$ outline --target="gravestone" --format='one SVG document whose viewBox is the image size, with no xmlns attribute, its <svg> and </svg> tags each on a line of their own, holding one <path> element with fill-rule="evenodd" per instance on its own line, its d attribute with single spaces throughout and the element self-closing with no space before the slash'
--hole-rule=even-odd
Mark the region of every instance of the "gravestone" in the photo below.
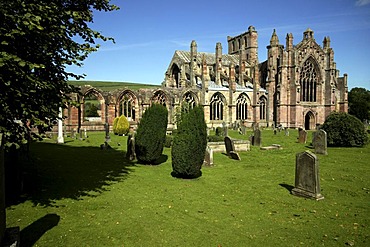
<svg viewBox="0 0 370 247">
<path fill-rule="evenodd" d="M 314 137 L 312 143 L 314 147 L 316 155 L 317 154 L 322 154 L 327 155 L 327 133 L 323 130 L 321 129 L 315 132 L 314 133 Z"/>
<path fill-rule="evenodd" d="M 126 158 L 132 161 L 136 158 L 135 147 L 135 137 L 133 132 L 132 132 L 128 134 L 127 145 L 127 149 Z"/>
<path fill-rule="evenodd" d="M 84 128 L 84 137 L 87 138 L 88 137 L 86 128 Z"/>
<path fill-rule="evenodd" d="M 289 131 L 287 127 L 285 129 L 285 136 L 289 136 Z"/>
<path fill-rule="evenodd" d="M 296 160 L 295 183 L 295 187 L 292 191 L 292 194 L 298 196 L 318 200 L 325 199 L 321 194 L 319 176 L 319 163 L 317 158 L 315 154 L 314 154 L 309 151 L 306 151 L 301 153 L 296 154 Z"/>
<path fill-rule="evenodd" d="M 228 136 L 228 130 L 226 122 L 223 122 L 222 125 L 223 132 L 223 136 Z"/>
<path fill-rule="evenodd" d="M 230 137 L 226 136 L 224 139 L 225 147 L 227 155 L 230 156 L 230 152 L 232 151 L 236 151 L 235 150 L 234 144 Z"/>
<path fill-rule="evenodd" d="M 256 146 L 261 146 L 261 132 L 258 128 L 254 130 L 253 145 Z"/>
<path fill-rule="evenodd" d="M 235 160 L 241 160 L 241 159 L 238 153 L 234 151 L 230 151 L 230 158 L 234 159 Z"/>
<path fill-rule="evenodd" d="M 303 129 L 302 128 L 299 132 L 298 142 L 301 143 L 306 143 L 307 139 L 307 131 Z"/>
<path fill-rule="evenodd" d="M 206 166 L 213 166 L 213 149 L 208 146 L 207 147 L 206 149 L 204 163 L 202 163 Z"/>
</svg>

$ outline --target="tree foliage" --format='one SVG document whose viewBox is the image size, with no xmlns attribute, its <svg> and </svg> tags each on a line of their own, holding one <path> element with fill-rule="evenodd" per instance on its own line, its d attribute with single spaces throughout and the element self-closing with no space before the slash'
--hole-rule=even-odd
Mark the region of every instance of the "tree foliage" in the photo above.
<svg viewBox="0 0 370 247">
<path fill-rule="evenodd" d="M 348 94 L 349 108 L 349 112 L 350 114 L 355 116 L 362 121 L 366 120 L 370 120 L 370 91 L 364 88 L 359 88 L 355 87 L 357 88 L 352 88 Z"/>
<path fill-rule="evenodd" d="M 52 121 L 58 117 L 59 107 L 65 107 L 65 103 L 69 100 L 69 94 L 78 90 L 66 82 L 68 78 L 79 79 L 83 77 L 67 71 L 66 66 L 72 65 L 81 66 L 84 59 L 92 52 L 96 51 L 100 45 L 95 43 L 99 40 L 107 41 L 111 39 L 90 28 L 89 24 L 93 22 L 93 10 L 102 11 L 110 11 L 118 9 L 107 0 L 83 0 L 79 1 L 59 0 L 52 1 L 40 0 L 1 0 L 0 6 L 0 132 L 3 132 L 8 146 L 26 142 L 29 136 L 30 127 L 49 127 Z M 38 137 L 34 132 L 33 137 Z"/>
<path fill-rule="evenodd" d="M 114 119 L 113 126 L 113 130 L 114 134 L 120 135 L 124 135 L 128 133 L 129 132 L 130 124 L 126 117 L 123 115 L 121 115 L 121 116 Z"/>
<path fill-rule="evenodd" d="M 135 142 L 135 148 L 136 156 L 139 162 L 146 164 L 156 164 L 156 161 L 161 157 L 164 147 L 166 137 L 166 133 L 168 120 L 168 113 L 167 108 L 163 106 L 158 104 L 154 104 L 147 109 L 146 109 L 138 125 Z"/>
<path fill-rule="evenodd" d="M 332 112 L 326 119 L 322 127 L 327 133 L 327 141 L 329 146 L 339 146 L 346 147 L 361 146 L 365 145 L 368 141 L 368 136 L 363 123 L 357 118 L 347 113 L 342 112 L 338 113 L 339 112 Z"/>
<path fill-rule="evenodd" d="M 196 178 L 202 176 L 201 167 L 204 160 L 207 143 L 207 127 L 204 118 L 204 112 L 202 106 L 196 106 L 187 113 L 183 113 L 182 120 L 178 127 L 178 132 L 174 137 L 172 149 L 172 167 L 173 169 L 172 176 L 182 178 Z"/>
</svg>

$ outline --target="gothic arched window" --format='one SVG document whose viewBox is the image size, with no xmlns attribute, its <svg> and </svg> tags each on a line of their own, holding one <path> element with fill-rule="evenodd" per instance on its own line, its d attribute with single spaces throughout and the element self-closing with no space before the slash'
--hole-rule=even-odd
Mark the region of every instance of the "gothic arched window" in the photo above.
<svg viewBox="0 0 370 247">
<path fill-rule="evenodd" d="M 301 97 L 301 101 L 306 102 L 316 102 L 317 98 L 316 95 L 317 93 L 318 75 L 317 71 L 315 67 L 313 59 L 312 58 L 306 60 L 301 70 L 300 75 Z"/>
<path fill-rule="evenodd" d="M 223 108 L 224 104 L 223 97 L 220 93 L 217 93 L 213 95 L 210 102 L 210 120 L 223 120 Z"/>
<path fill-rule="evenodd" d="M 260 113 L 260 120 L 265 120 L 266 118 L 266 98 L 264 97 L 260 97 L 259 101 Z"/>
<path fill-rule="evenodd" d="M 166 97 L 162 91 L 157 91 L 152 98 L 152 102 L 155 103 L 160 104 L 164 106 L 166 106 Z"/>
<path fill-rule="evenodd" d="M 195 107 L 196 106 L 196 102 L 194 96 L 191 92 L 188 92 L 184 95 L 183 100 L 183 101 L 187 103 L 188 107 L 191 109 Z"/>
<path fill-rule="evenodd" d="M 121 102 L 120 103 L 120 111 L 119 109 L 120 115 L 124 115 L 128 120 L 135 120 L 135 99 L 133 95 L 129 93 L 126 93 L 122 98 Z"/>
<path fill-rule="evenodd" d="M 236 120 L 246 120 L 248 117 L 248 98 L 245 94 L 241 94 L 238 98 L 236 104 Z"/>
</svg>

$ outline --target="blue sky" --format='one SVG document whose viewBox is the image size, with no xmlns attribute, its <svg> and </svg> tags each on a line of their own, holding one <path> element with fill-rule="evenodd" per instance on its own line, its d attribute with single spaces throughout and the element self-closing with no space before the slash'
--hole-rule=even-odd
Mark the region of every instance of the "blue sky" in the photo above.
<svg viewBox="0 0 370 247">
<path fill-rule="evenodd" d="M 331 47 L 335 50 L 334 58 L 341 75 L 348 73 L 348 85 L 350 89 L 354 87 L 362 87 L 370 89 L 370 0 L 314 0 L 256 1 L 238 0 L 232 1 L 210 0 L 190 0 L 184 1 L 162 0 L 130 0 L 124 1 L 115 0 L 111 2 L 121 7 L 119 11 L 104 13 L 96 12 L 94 18 L 93 29 L 100 31 L 105 35 L 113 37 L 117 43 L 104 42 L 99 50 L 86 59 L 82 68 L 69 68 L 70 71 L 80 74 L 87 74 L 85 80 L 119 81 L 158 84 L 163 81 L 165 72 L 173 55 L 175 50 L 189 50 L 191 40 L 197 41 L 199 52 L 214 52 L 216 43 L 221 41 L 223 48 L 223 52 L 227 53 L 227 36 L 234 36 L 246 31 L 251 24 L 258 31 L 259 55 L 260 62 L 266 60 L 267 48 L 274 28 L 277 33 L 281 44 L 285 45 L 285 38 L 287 33 L 292 33 L 294 37 L 294 44 L 298 44 L 302 39 L 303 33 L 307 28 L 312 28 L 317 43 L 321 45 L 325 36 L 329 36 L 331 40 Z"/>
</svg>

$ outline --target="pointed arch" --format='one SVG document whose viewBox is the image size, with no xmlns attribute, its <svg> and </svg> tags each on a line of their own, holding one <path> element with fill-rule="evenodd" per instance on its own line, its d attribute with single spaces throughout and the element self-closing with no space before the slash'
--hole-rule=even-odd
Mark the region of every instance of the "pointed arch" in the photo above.
<svg viewBox="0 0 370 247">
<path fill-rule="evenodd" d="M 236 120 L 246 120 L 248 117 L 248 105 L 250 105 L 250 100 L 248 96 L 244 93 L 243 93 L 241 94 L 240 94 L 236 102 Z"/>
<path fill-rule="evenodd" d="M 316 122 L 315 119 L 315 115 L 312 111 L 308 111 L 305 115 L 305 128 L 306 130 L 310 130 L 315 129 Z"/>
<path fill-rule="evenodd" d="M 168 103 L 168 100 L 166 94 L 161 90 L 159 90 L 154 93 L 152 99 L 151 97 L 151 101 L 152 105 L 154 103 L 160 104 L 166 107 L 167 107 Z"/>
<path fill-rule="evenodd" d="M 315 59 L 311 56 L 309 56 L 302 65 L 300 73 L 301 101 L 306 102 L 316 102 L 317 100 L 317 94 L 318 90 L 317 90 L 321 75 L 320 76 L 320 71 L 317 63 Z"/>
<path fill-rule="evenodd" d="M 181 87 L 180 82 L 180 70 L 179 66 L 175 63 L 173 63 L 171 67 L 170 73 L 171 73 L 170 75 L 173 82 L 173 86 L 177 88 Z"/>
<path fill-rule="evenodd" d="M 267 102 L 267 98 L 265 96 L 261 96 L 259 99 L 260 116 L 260 120 L 266 120 L 267 112 L 266 113 L 267 106 L 266 108 Z"/>
<path fill-rule="evenodd" d="M 126 90 L 121 93 L 121 94 L 118 99 L 118 116 L 124 115 L 129 121 L 136 121 L 136 109 L 138 109 L 138 101 L 136 95 L 130 90 Z"/>
<path fill-rule="evenodd" d="M 187 91 L 183 96 L 183 102 L 186 102 L 190 108 L 194 108 L 198 103 L 198 99 L 196 95 L 192 92 L 191 91 Z"/>
<path fill-rule="evenodd" d="M 97 122 L 103 121 L 105 109 L 104 110 L 105 101 L 101 91 L 95 88 L 91 87 L 90 88 L 86 88 L 83 90 L 81 90 L 83 95 L 82 94 L 81 114 L 81 119 L 83 122 L 88 121 L 99 121 Z"/>
<path fill-rule="evenodd" d="M 210 120 L 223 120 L 224 118 L 224 106 L 226 101 L 224 97 L 221 93 L 217 92 L 211 97 L 210 104 Z"/>
</svg>

